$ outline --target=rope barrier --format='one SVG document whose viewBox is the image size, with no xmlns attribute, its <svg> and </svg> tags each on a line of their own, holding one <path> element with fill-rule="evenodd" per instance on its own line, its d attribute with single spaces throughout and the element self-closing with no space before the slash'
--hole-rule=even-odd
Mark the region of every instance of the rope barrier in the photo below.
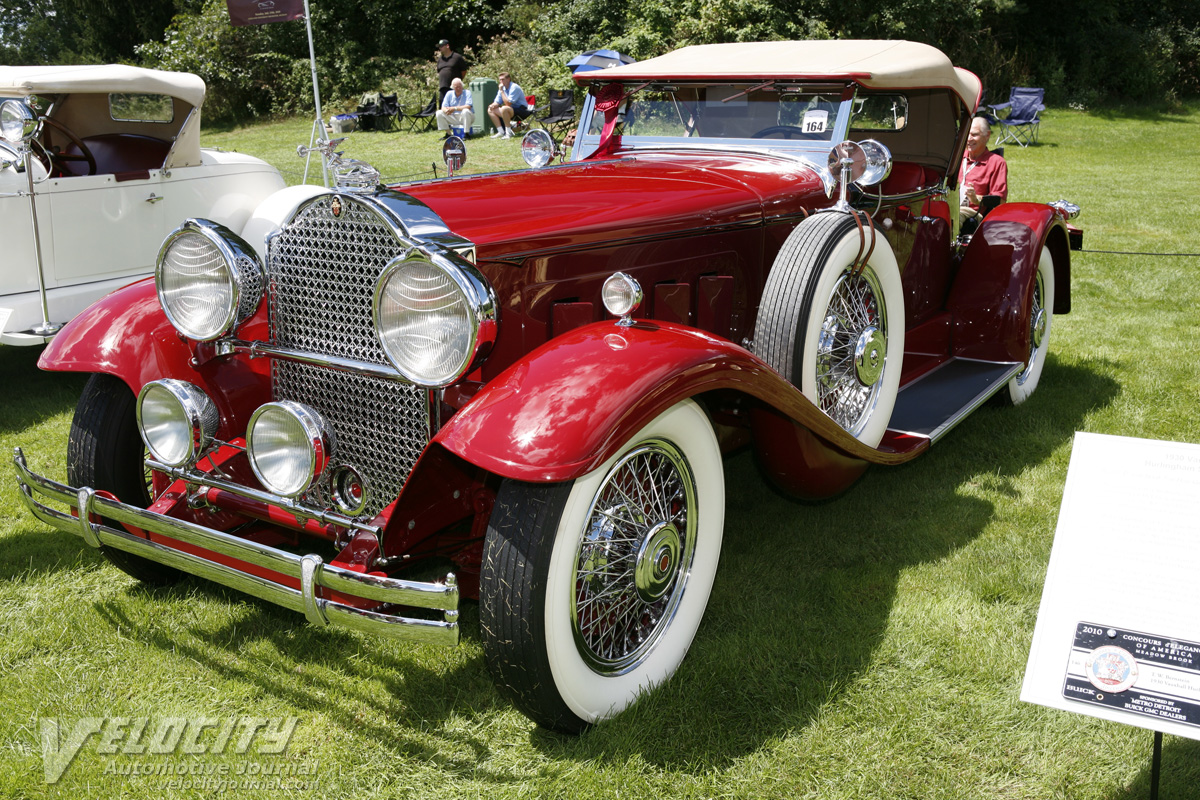
<svg viewBox="0 0 1200 800">
<path fill-rule="evenodd" d="M 1090 253 L 1117 254 L 1151 256 L 1183 257 L 1200 257 L 1200 253 L 1163 253 L 1145 252 L 1123 251 L 1095 250 L 1089 249 L 1082 249 L 1078 252 Z"/>
</svg>

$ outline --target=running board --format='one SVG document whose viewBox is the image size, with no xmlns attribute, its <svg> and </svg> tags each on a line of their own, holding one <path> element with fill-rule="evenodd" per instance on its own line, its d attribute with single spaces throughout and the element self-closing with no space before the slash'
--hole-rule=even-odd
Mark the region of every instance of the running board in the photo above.
<svg viewBox="0 0 1200 800">
<path fill-rule="evenodd" d="M 935 443 L 973 411 L 998 392 L 1005 389 L 1010 379 L 1019 374 L 1025 368 L 1023 363 L 994 362 L 954 357 L 905 387 L 899 392 L 888 430 L 906 434 L 927 437 Z"/>
</svg>

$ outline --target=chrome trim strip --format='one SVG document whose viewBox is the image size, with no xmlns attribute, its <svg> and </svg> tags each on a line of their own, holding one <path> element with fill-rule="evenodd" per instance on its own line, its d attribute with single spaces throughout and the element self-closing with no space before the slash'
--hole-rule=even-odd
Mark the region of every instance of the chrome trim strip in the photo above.
<svg viewBox="0 0 1200 800">
<path fill-rule="evenodd" d="M 411 385 L 411 382 L 390 365 L 383 365 L 352 359 L 303 351 L 259 341 L 250 342 L 237 339 L 228 339 L 217 343 L 216 355 L 247 354 L 252 358 L 266 357 L 318 366 L 354 374 L 384 379 Z"/>
<path fill-rule="evenodd" d="M 181 480 L 190 485 L 198 485 L 221 490 L 247 499 L 282 508 L 295 516 L 308 520 L 313 520 L 323 523 L 370 532 L 378 536 L 382 532 L 379 527 L 365 523 L 332 511 L 306 506 L 292 499 L 253 489 L 216 477 L 211 473 L 200 472 L 192 469 L 173 467 L 152 459 L 146 459 L 145 464 L 153 470 L 162 472 L 175 480 Z"/>
<path fill-rule="evenodd" d="M 323 563 L 317 555 L 299 556 L 181 520 L 166 517 L 104 497 L 87 487 L 77 490 L 30 472 L 20 448 L 14 448 L 13 462 L 17 473 L 21 498 L 36 518 L 50 525 L 110 547 L 214 581 L 305 615 L 312 621 L 353 628 L 360 631 L 428 644 L 457 645 L 459 589 L 452 573 L 443 585 L 366 575 Z M 299 579 L 300 591 L 192 554 L 180 551 L 88 519 L 91 514 L 97 514 Z M 400 617 L 351 607 L 317 596 L 318 588 L 340 591 L 384 603 L 444 610 L 444 621 Z M 83 504 L 79 518 L 41 504 L 35 494 L 70 505 Z"/>
</svg>

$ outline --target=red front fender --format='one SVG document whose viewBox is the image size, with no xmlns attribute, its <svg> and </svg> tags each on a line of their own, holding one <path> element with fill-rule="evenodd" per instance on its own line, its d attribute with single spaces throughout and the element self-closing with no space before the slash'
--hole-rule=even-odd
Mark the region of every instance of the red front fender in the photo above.
<svg viewBox="0 0 1200 800">
<path fill-rule="evenodd" d="M 40 368 L 49 371 L 111 374 L 125 382 L 136 395 L 148 381 L 163 378 L 174 378 L 197 384 L 213 399 L 221 413 L 223 435 L 242 435 L 234 419 L 245 421 L 251 411 L 270 397 L 266 378 L 267 360 L 251 363 L 243 359 L 210 361 L 206 366 L 194 367 L 192 346 L 170 324 L 158 301 L 153 278 L 146 278 L 104 297 L 77 316 L 61 330 L 47 346 L 38 363 Z"/>
<path fill-rule="evenodd" d="M 769 366 L 742 347 L 699 330 L 665 322 L 642 321 L 628 328 L 601 322 L 571 331 L 542 345 L 493 380 L 443 427 L 434 440 L 466 461 L 501 476 L 527 481 L 552 482 L 574 479 L 597 467 L 651 420 L 681 399 L 716 390 L 733 390 L 751 396 L 813 434 L 815 445 L 856 461 L 893 463 L 907 459 L 924 448 L 907 442 L 904 450 L 867 447 L 847 434 Z"/>
<path fill-rule="evenodd" d="M 190 371 L 191 350 L 169 323 L 157 299 L 153 278 L 147 278 L 107 295 L 77 316 L 60 331 L 46 348 L 39 360 L 39 366 L 42 370 L 110 374 L 120 378 L 136 392 L 148 381 L 163 376 L 177 376 Z"/>
</svg>

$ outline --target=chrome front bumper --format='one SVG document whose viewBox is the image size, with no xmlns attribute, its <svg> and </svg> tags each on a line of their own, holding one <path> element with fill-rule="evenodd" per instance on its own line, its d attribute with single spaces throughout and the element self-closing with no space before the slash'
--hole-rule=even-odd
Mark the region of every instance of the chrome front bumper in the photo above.
<svg viewBox="0 0 1200 800">
<path fill-rule="evenodd" d="M 458 613 L 459 590 L 452 573 L 444 584 L 425 583 L 368 575 L 324 563 L 319 555 L 298 555 L 103 497 L 90 488 L 73 488 L 30 472 L 20 448 L 15 448 L 13 458 L 23 501 L 39 520 L 82 537 L 91 547 L 107 546 L 214 581 L 304 614 L 309 621 L 318 626 L 339 625 L 369 633 L 428 644 L 453 645 L 459 644 Z M 89 519 L 98 515 L 297 579 L 301 588 L 297 590 L 202 557 L 172 548 Z M 383 603 L 445 611 L 443 621 L 401 617 L 352 607 L 317 596 L 319 588 Z M 78 509 L 78 518 L 42 504 L 41 497 Z"/>
</svg>

